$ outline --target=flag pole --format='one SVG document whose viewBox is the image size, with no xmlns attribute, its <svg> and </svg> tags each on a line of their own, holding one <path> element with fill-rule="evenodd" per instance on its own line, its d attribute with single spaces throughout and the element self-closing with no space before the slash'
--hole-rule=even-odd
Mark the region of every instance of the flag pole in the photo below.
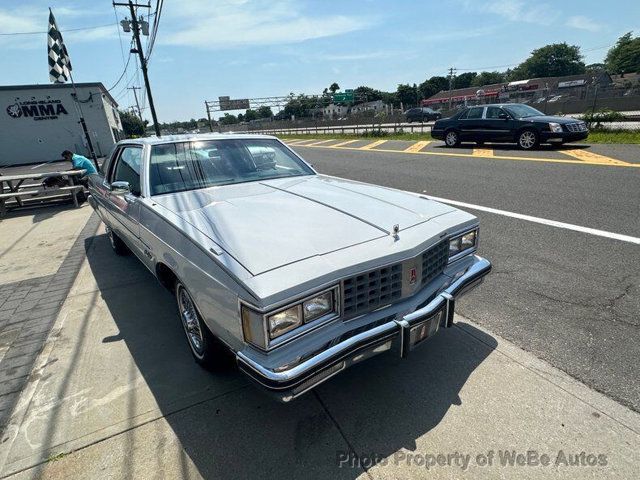
<svg viewBox="0 0 640 480">
<path fill-rule="evenodd" d="M 87 142 L 91 157 L 95 165 L 97 170 L 99 171 L 99 167 L 97 161 L 96 155 L 93 147 L 89 132 L 88 131 L 84 117 L 83 111 L 80 103 L 76 87 L 74 82 L 72 73 L 69 71 L 69 75 L 74 93 L 74 99 L 77 105 L 79 113 L 79 122 L 82 126 L 83 132 Z"/>
<path fill-rule="evenodd" d="M 96 156 L 80 103 L 76 86 L 73 78 L 71 65 L 68 53 L 60 32 L 51 9 L 49 8 L 50 15 L 49 20 L 48 41 L 50 42 L 48 51 L 50 70 L 50 79 L 56 83 L 65 83 L 57 81 L 60 75 L 54 80 L 52 73 L 57 73 L 57 69 L 61 69 L 61 76 L 66 80 L 66 73 L 71 81 L 73 92 L 72 96 L 75 102 L 76 110 L 90 154 L 97 169 L 99 169 Z M 52 60 L 51 51 L 56 52 L 56 60 Z M 51 42 L 58 46 L 58 50 L 53 50 Z M 56 35 L 54 40 L 51 32 L 53 27 Z M 60 54 L 62 54 L 62 61 L 60 61 Z"/>
</svg>

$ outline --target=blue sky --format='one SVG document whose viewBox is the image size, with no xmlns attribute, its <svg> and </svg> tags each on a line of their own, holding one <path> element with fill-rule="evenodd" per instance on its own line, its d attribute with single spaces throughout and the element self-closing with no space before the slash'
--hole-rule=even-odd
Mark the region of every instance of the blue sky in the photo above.
<svg viewBox="0 0 640 480">
<path fill-rule="evenodd" d="M 166 0 L 156 43 L 149 65 L 152 88 L 160 122 L 205 117 L 203 102 L 225 94 L 237 98 L 285 95 L 289 93 L 319 93 L 335 80 L 343 89 L 365 85 L 384 90 L 395 90 L 398 83 L 419 83 L 433 75 L 444 75 L 451 65 L 460 71 L 512 65 L 524 60 L 533 49 L 555 41 L 581 45 L 587 63 L 601 62 L 609 46 L 622 34 L 632 30 L 640 35 L 640 2 L 636 0 L 604 1 L 456 0 L 427 1 L 413 0 L 310 1 L 300 0 Z M 118 6 L 115 12 L 109 0 L 3 0 L 0 4 L 0 33 L 46 31 L 50 5 L 62 30 L 105 25 L 89 30 L 63 33 L 72 60 L 75 81 L 102 81 L 109 89 L 122 74 L 129 49 L 130 34 L 119 33 L 115 21 L 123 19 L 129 10 Z M 46 34 L 30 35 L 0 35 L 0 44 L 8 66 L 4 68 L 3 85 L 47 83 Z M 123 88 L 127 85 L 142 85 L 133 58 L 124 80 L 111 91 L 123 108 L 135 103 L 131 92 Z"/>
</svg>

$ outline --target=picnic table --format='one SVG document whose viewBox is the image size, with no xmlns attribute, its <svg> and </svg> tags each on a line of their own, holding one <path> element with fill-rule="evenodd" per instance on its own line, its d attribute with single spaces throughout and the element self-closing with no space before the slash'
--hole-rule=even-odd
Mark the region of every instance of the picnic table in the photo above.
<svg viewBox="0 0 640 480">
<path fill-rule="evenodd" d="M 23 206 L 23 197 L 35 197 L 45 193 L 50 193 L 69 192 L 73 200 L 75 207 L 79 206 L 76 193 L 84 187 L 81 185 L 77 184 L 76 180 L 85 174 L 87 170 L 81 169 L 63 171 L 7 175 L 0 174 L 0 216 L 4 216 L 7 213 L 6 202 L 13 198 L 19 207 Z M 23 187 L 24 182 L 30 180 L 42 181 L 47 178 L 67 176 L 70 180 L 71 185 L 63 187 L 48 189 L 43 188 L 40 184 Z"/>
</svg>

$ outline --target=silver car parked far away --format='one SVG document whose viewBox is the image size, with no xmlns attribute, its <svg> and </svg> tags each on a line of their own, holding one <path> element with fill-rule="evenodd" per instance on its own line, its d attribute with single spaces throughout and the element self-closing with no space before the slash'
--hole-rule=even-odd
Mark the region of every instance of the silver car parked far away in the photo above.
<svg viewBox="0 0 640 480">
<path fill-rule="evenodd" d="M 208 135 L 135 139 L 120 142 L 97 174 L 90 179 L 90 203 L 105 223 L 112 246 L 118 255 L 131 251 L 176 297 L 179 314 L 195 361 L 211 367 L 224 345 L 234 353 L 241 370 L 282 400 L 289 401 L 355 363 L 390 349 L 403 357 L 440 328 L 452 326 L 455 300 L 482 281 L 492 264 L 475 254 L 478 241 L 478 221 L 473 215 L 414 194 L 353 181 L 321 175 L 278 139 L 266 135 Z"/>
</svg>

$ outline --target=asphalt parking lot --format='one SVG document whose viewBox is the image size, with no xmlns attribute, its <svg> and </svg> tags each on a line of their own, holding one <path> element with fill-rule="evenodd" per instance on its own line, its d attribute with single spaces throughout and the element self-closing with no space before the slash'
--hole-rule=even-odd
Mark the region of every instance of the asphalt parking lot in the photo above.
<svg viewBox="0 0 640 480">
<path fill-rule="evenodd" d="M 480 149 L 469 143 L 454 149 L 446 148 L 442 142 L 418 142 L 358 140 L 352 142 L 308 140 L 290 142 L 291 146 L 322 173 L 339 176 L 429 195 L 454 202 L 478 216 L 481 223 L 481 253 L 493 261 L 494 269 L 484 286 L 462 301 L 460 312 L 596 389 L 639 411 L 640 407 L 640 368 L 634 359 L 639 358 L 640 286 L 640 147 L 633 145 L 568 145 L 524 152 L 507 145 L 486 145 Z M 550 221 L 606 231 L 602 234 L 550 225 Z M 513 213 L 535 217 L 531 219 L 516 218 Z M 504 211 L 497 214 L 486 208 Z"/>
<path fill-rule="evenodd" d="M 638 174 L 633 147 L 595 147 L 587 162 L 560 151 L 523 153 L 503 148 L 445 150 L 436 143 L 357 141 L 333 149 L 342 140 L 295 148 L 321 172 L 395 187 L 452 201 L 481 217 L 481 253 L 492 260 L 495 269 L 482 286 L 457 304 L 456 326 L 441 332 L 406 359 L 384 354 L 347 370 L 291 404 L 278 404 L 253 386 L 231 363 L 210 374 L 193 363 L 172 298 L 134 257 L 113 255 L 103 227 L 87 204 L 78 209 L 59 206 L 11 213 L 0 225 L 9 235 L 0 236 L 0 314 L 0 375 L 14 383 L 4 397 L 14 405 L 5 410 L 0 441 L 0 478 L 23 479 L 128 478 L 361 478 L 372 479 L 405 478 L 638 478 L 640 423 L 638 412 L 638 241 Z M 510 463 L 503 452 L 551 456 L 550 465 Z M 23 307 L 20 298 L 35 298 Z"/>
</svg>

